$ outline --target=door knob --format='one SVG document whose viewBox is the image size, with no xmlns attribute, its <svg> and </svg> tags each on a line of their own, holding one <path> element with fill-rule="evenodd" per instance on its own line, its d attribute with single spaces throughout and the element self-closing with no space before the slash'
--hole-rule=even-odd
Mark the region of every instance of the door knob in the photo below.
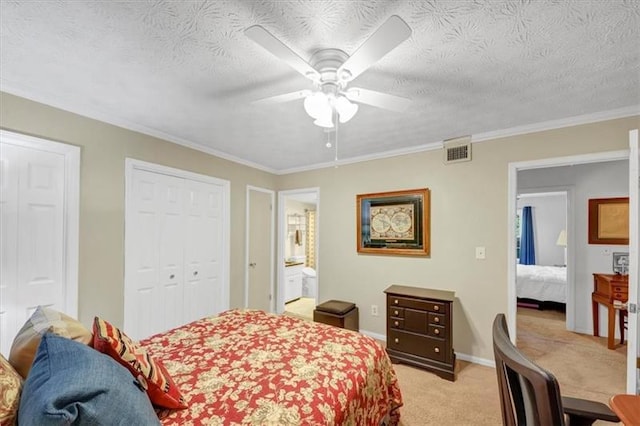
<svg viewBox="0 0 640 426">
<path fill-rule="evenodd" d="M 252 268 L 256 267 L 256 263 L 254 262 L 250 263 L 249 262 L 249 267 L 253 267 Z"/>
<path fill-rule="evenodd" d="M 199 275 L 198 274 L 198 271 L 194 271 L 193 274 L 195 276 Z"/>
<path fill-rule="evenodd" d="M 172 273 L 169 277 L 170 279 L 174 279 L 175 275 L 173 274 Z"/>
</svg>

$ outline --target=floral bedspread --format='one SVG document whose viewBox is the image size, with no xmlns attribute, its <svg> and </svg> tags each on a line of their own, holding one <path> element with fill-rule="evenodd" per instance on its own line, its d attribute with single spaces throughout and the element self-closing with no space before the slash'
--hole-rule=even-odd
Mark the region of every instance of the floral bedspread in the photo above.
<svg viewBox="0 0 640 426">
<path fill-rule="evenodd" d="M 162 361 L 189 404 L 189 409 L 165 411 L 161 413 L 161 422 L 166 425 L 238 425 L 243 424 L 286 425 L 378 425 L 384 420 L 392 425 L 398 423 L 402 400 L 395 373 L 384 349 L 373 339 L 351 331 L 289 317 L 251 310 L 229 310 L 216 317 L 206 318 L 139 342 L 155 357 Z"/>
</svg>

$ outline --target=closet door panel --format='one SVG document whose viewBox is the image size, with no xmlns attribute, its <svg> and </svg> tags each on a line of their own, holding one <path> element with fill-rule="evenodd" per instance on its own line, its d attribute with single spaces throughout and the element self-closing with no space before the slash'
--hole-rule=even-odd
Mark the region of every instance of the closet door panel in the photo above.
<svg viewBox="0 0 640 426">
<path fill-rule="evenodd" d="M 160 204 L 161 214 L 160 226 L 158 230 L 160 242 L 159 265 L 161 298 L 163 308 L 161 322 L 163 331 L 184 324 L 183 300 L 184 294 L 184 201 L 185 183 L 184 179 L 163 175 L 157 175 L 162 184 L 162 188 Z"/>
<path fill-rule="evenodd" d="M 221 309 L 220 263 L 222 254 L 222 242 L 220 237 L 221 219 L 222 188 L 216 185 L 193 181 L 187 181 L 187 210 L 186 214 L 185 263 L 186 270 L 185 283 L 186 288 L 185 297 L 185 308 L 186 320 L 190 321 L 207 316 L 219 313 Z"/>
</svg>

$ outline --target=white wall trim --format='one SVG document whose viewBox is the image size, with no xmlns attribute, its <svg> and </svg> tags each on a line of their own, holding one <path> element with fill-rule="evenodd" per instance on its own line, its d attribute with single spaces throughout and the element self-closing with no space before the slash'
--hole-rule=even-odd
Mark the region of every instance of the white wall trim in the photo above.
<svg viewBox="0 0 640 426">
<path fill-rule="evenodd" d="M 0 140 L 4 143 L 63 155 L 65 164 L 64 213 L 65 253 L 63 253 L 63 262 L 65 269 L 65 313 L 74 318 L 78 318 L 78 280 L 79 258 L 79 215 L 80 193 L 80 147 L 8 131 L 0 129 Z"/>
<path fill-rule="evenodd" d="M 476 364 L 485 366 L 495 368 L 495 364 L 494 360 L 482 358 L 462 353 L 456 352 L 456 359 L 469 362 Z M 386 335 L 373 332 L 366 330 L 360 329 L 359 332 L 364 335 L 371 337 L 379 341 L 386 342 L 387 339 Z"/>
<path fill-rule="evenodd" d="M 494 360 L 482 358 L 462 353 L 456 352 L 457 359 L 464 361 L 488 367 L 495 368 L 495 362 Z"/>
<path fill-rule="evenodd" d="M 508 251 L 507 268 L 507 322 L 511 339 L 515 344 L 516 338 L 516 315 L 517 311 L 516 290 L 516 246 L 515 223 L 517 196 L 517 172 L 521 170 L 573 165 L 629 159 L 629 150 L 612 151 L 541 159 L 518 162 L 512 162 L 508 164 L 508 199 L 507 208 L 508 212 L 507 229 L 507 247 Z M 572 233 L 568 232 L 569 238 L 568 247 L 573 241 Z M 568 253 L 568 261 L 572 262 L 573 250 Z"/>
<path fill-rule="evenodd" d="M 370 337 L 383 342 L 386 342 L 386 335 L 373 332 L 366 330 L 361 329 L 358 331 L 362 334 Z"/>
<path fill-rule="evenodd" d="M 133 170 L 143 170 L 196 181 L 218 185 L 223 188 L 223 201 L 222 216 L 223 224 L 222 245 L 223 249 L 222 258 L 222 263 L 223 309 L 229 309 L 230 303 L 230 214 L 230 182 L 223 179 L 157 164 L 131 158 L 125 158 L 125 232 L 124 287 L 124 314 L 123 323 L 126 324 L 128 308 L 127 295 L 128 282 L 132 275 L 131 266 L 127 260 L 127 253 L 131 253 L 133 242 L 131 236 L 132 221 L 129 217 L 132 213 L 131 187 L 133 183 Z"/>
<path fill-rule="evenodd" d="M 14 83 L 3 79 L 1 82 L 1 90 L 7 93 L 37 102 L 79 115 L 85 117 L 93 119 L 129 130 L 147 135 L 196 150 L 202 152 L 230 161 L 270 173 L 276 173 L 277 170 L 235 156 L 218 150 L 214 148 L 195 142 L 152 128 L 135 123 L 121 117 L 117 117 L 113 115 L 98 110 L 87 104 L 83 105 L 79 108 L 75 105 L 62 101 L 57 97 L 45 95 L 41 93 L 36 93 L 32 90 L 21 87 Z"/>
<path fill-rule="evenodd" d="M 374 160 L 443 148 L 443 141 L 435 141 L 411 147 L 341 160 L 285 169 L 274 169 L 218 150 L 214 148 L 155 129 L 134 123 L 128 120 L 98 110 L 88 105 L 84 105 L 80 108 L 60 100 L 58 97 L 36 93 L 31 89 L 23 87 L 13 82 L 2 79 L 0 85 L 2 91 L 37 102 L 133 131 L 148 135 L 202 152 L 230 161 L 277 175 L 282 175 Z M 476 134 L 471 136 L 473 143 L 524 134 L 537 132 L 628 117 L 640 114 L 640 104 L 628 107 L 554 120 Z"/>
<path fill-rule="evenodd" d="M 508 137 L 544 131 L 599 122 L 609 120 L 624 118 L 640 114 L 640 105 L 635 105 L 630 107 L 577 116 L 520 126 L 472 135 L 472 143 L 476 143 Z M 443 148 L 443 141 L 436 141 L 411 147 L 341 160 L 300 167 L 279 170 L 274 173 L 282 175 L 325 168 L 362 162 L 439 149 Z"/>
<path fill-rule="evenodd" d="M 270 265 L 269 269 L 270 285 L 270 292 L 271 298 L 269 304 L 270 313 L 275 311 L 275 288 L 274 271 L 275 255 L 274 251 L 275 235 L 275 191 L 269 189 L 248 185 L 246 185 L 246 192 L 245 230 L 245 271 L 244 294 L 244 307 L 248 309 L 249 301 L 249 263 L 250 225 L 250 195 L 251 191 L 255 191 L 265 193 L 270 195 L 271 208 L 270 215 Z"/>
</svg>

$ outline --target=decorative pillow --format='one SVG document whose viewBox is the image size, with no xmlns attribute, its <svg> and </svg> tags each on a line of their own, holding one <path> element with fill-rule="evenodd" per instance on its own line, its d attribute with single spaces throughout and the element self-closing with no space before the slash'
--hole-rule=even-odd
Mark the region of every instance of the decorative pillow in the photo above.
<svg viewBox="0 0 640 426">
<path fill-rule="evenodd" d="M 14 340 L 10 351 L 9 362 L 22 377 L 26 378 L 30 369 L 42 335 L 49 331 L 60 336 L 75 340 L 88 345 L 92 340 L 92 335 L 90 330 L 85 327 L 78 321 L 62 313 L 47 307 L 38 306 L 32 315 L 26 322 L 18 333 Z"/>
<path fill-rule="evenodd" d="M 128 369 L 145 387 L 152 403 L 165 408 L 183 408 L 187 407 L 179 390 L 160 361 L 155 360 L 142 348 L 134 342 L 123 332 L 103 319 L 95 317 L 93 329 L 94 333 L 93 344 L 94 348 L 110 356 Z"/>
<path fill-rule="evenodd" d="M 2 355 L 0 355 L 0 425 L 14 425 L 16 420 L 16 416 L 18 409 L 22 384 L 22 378 Z"/>
<path fill-rule="evenodd" d="M 112 359 L 84 344 L 47 332 L 41 339 L 30 374 L 24 383 L 18 414 L 20 425 L 68 425 L 75 424 L 98 425 L 158 425 L 159 421 L 151 403 L 137 381 L 132 378 L 128 371 Z"/>
</svg>

